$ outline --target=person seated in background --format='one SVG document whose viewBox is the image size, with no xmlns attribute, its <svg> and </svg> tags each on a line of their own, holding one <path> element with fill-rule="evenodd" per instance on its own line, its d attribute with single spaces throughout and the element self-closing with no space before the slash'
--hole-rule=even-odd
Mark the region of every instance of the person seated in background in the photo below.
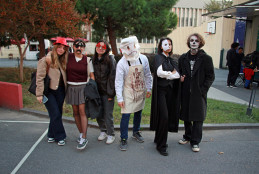
<svg viewBox="0 0 259 174">
<path fill-rule="evenodd" d="M 243 73 L 244 71 L 245 79 L 245 83 L 244 88 L 249 89 L 250 89 L 250 85 L 255 72 L 258 72 L 257 66 L 255 69 L 253 69 L 249 67 L 246 68 L 244 68 Z"/>
<path fill-rule="evenodd" d="M 255 51 L 251 53 L 246 55 L 243 59 L 244 65 L 244 70 L 243 70 L 245 78 L 245 83 L 244 88 L 249 89 L 250 89 L 250 85 L 253 79 L 254 73 L 257 72 L 258 72 L 258 68 L 259 64 L 258 61 L 259 53 L 256 51 Z"/>
</svg>

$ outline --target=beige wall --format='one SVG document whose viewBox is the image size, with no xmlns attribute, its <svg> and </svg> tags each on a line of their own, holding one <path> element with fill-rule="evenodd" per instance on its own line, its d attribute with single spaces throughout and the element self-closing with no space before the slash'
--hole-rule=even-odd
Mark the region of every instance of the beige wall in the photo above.
<svg viewBox="0 0 259 174">
<path fill-rule="evenodd" d="M 254 21 L 252 22 L 247 22 L 246 33 L 245 44 L 244 53 L 247 54 L 252 52 L 256 50 L 257 38 L 257 36 L 259 28 L 259 16 L 257 16 L 252 19 Z"/>
<path fill-rule="evenodd" d="M 1 47 L 0 50 L 0 58 L 8 58 L 9 56 L 9 54 L 13 54 L 13 58 L 18 58 L 20 57 L 18 49 L 19 48 L 15 45 L 11 45 L 6 47 Z M 22 50 L 24 50 L 25 44 L 22 45 Z"/>
<path fill-rule="evenodd" d="M 232 6 L 235 5 L 239 4 L 250 1 L 248 0 L 233 0 Z"/>
<path fill-rule="evenodd" d="M 186 44 L 187 39 L 190 34 L 194 33 L 198 33 L 200 34 L 204 37 L 205 41 L 205 46 L 202 48 L 213 58 L 213 62 L 216 69 L 220 67 L 220 53 L 223 48 L 226 52 L 230 47 L 231 43 L 233 42 L 235 25 L 235 20 L 228 19 L 224 18 L 218 18 L 216 19 L 212 19 L 204 23 L 200 26 L 198 27 L 183 27 L 175 29 L 172 33 L 167 36 L 173 40 L 173 44 L 174 54 L 180 54 L 180 55 L 188 51 L 189 49 Z M 207 29 L 207 23 L 212 21 L 216 21 L 216 32 L 217 33 L 208 35 L 209 34 L 203 33 L 208 30 Z M 223 65 L 225 65 L 224 61 L 225 57 L 223 59 Z"/>
</svg>

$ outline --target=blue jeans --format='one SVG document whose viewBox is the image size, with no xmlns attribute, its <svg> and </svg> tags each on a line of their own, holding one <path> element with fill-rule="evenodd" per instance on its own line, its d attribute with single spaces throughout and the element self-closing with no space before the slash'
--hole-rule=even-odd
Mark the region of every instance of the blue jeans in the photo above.
<svg viewBox="0 0 259 174">
<path fill-rule="evenodd" d="M 58 87 L 58 89 L 57 90 L 53 90 L 49 89 L 49 92 L 47 96 L 48 100 L 45 104 L 45 106 L 47 109 L 49 114 L 50 120 L 48 132 L 48 136 L 49 138 L 53 138 L 57 141 L 64 140 L 66 137 L 66 135 L 62 120 L 62 114 L 63 106 L 65 95 L 65 88 L 63 87 Z"/>
<path fill-rule="evenodd" d="M 247 80 L 246 78 L 244 87 L 247 88 L 249 87 L 250 83 L 251 80 Z"/>
<path fill-rule="evenodd" d="M 130 116 L 131 113 L 126 113 L 128 114 L 122 114 L 121 122 L 120 123 L 120 127 L 121 139 L 126 139 L 127 141 L 128 137 L 128 128 Z M 133 128 L 133 133 L 138 132 L 140 129 L 140 125 L 142 113 L 142 110 L 139 111 L 134 113 Z"/>
</svg>

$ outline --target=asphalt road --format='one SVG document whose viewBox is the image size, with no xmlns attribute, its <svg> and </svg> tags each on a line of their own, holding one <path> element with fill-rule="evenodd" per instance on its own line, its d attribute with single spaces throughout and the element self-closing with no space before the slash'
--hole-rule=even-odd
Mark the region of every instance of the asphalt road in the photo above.
<svg viewBox="0 0 259 174">
<path fill-rule="evenodd" d="M 14 173 L 25 174 L 51 174 L 62 173 L 66 174 L 77 173 L 111 174 L 116 173 L 130 174 L 142 173 L 157 174 L 172 173 L 177 174 L 190 173 L 209 174 L 207 173 L 237 174 L 242 173 L 247 174 L 258 173 L 259 169 L 259 129 L 239 129 L 217 130 L 205 130 L 203 139 L 200 145 L 201 151 L 197 153 L 192 152 L 189 145 L 180 145 L 176 142 L 182 137 L 183 131 L 176 133 L 169 133 L 168 143 L 169 157 L 161 156 L 155 149 L 155 145 L 153 142 L 154 132 L 148 131 L 143 131 L 142 134 L 145 139 L 145 143 L 139 143 L 130 138 L 128 142 L 129 146 L 128 151 L 124 152 L 119 150 L 119 132 L 116 131 L 116 139 L 114 143 L 106 146 L 105 142 L 98 142 L 97 138 L 99 134 L 99 130 L 95 128 L 88 128 L 88 138 L 89 142 L 86 149 L 81 151 L 76 149 L 78 132 L 74 124 L 64 122 L 67 135 L 66 145 L 63 147 L 59 146 L 55 143 L 47 143 L 46 133 L 48 126 L 48 118 L 40 117 L 32 115 L 0 108 L 0 152 L 1 156 L 0 167 L 0 174 Z"/>
</svg>

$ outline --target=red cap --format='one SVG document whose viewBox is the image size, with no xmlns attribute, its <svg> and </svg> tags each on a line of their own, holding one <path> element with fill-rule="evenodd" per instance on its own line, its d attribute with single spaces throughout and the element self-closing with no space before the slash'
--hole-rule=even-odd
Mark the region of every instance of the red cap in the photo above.
<svg viewBox="0 0 259 174">
<path fill-rule="evenodd" d="M 61 37 L 57 37 L 57 39 L 55 43 L 52 44 L 56 45 L 57 44 L 61 44 L 68 47 L 67 43 L 65 38 Z"/>
</svg>

